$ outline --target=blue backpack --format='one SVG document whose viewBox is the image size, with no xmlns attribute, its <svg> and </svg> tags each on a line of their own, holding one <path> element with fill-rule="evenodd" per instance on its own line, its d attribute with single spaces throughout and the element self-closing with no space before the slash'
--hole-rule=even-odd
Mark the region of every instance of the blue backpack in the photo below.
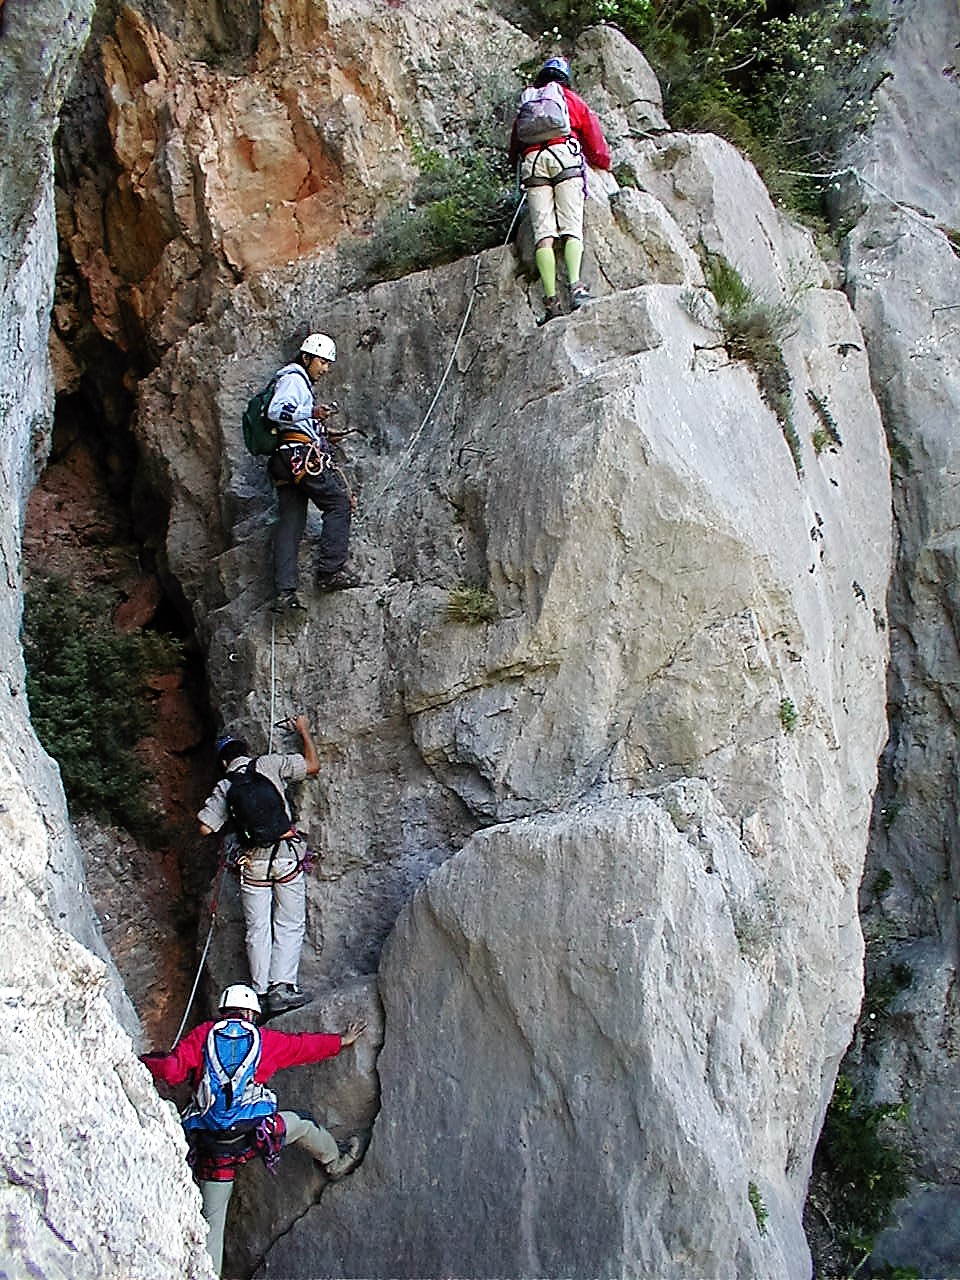
<svg viewBox="0 0 960 1280">
<path fill-rule="evenodd" d="M 204 1047 L 203 1066 L 193 1102 L 184 1113 L 181 1124 L 188 1133 L 198 1130 L 219 1131 L 236 1128 L 251 1129 L 261 1120 L 277 1111 L 277 1097 L 272 1091 L 254 1081 L 254 1076 L 261 1054 L 261 1033 L 254 1024 L 238 1018 L 229 1018 L 216 1023 L 209 1031 Z"/>
</svg>

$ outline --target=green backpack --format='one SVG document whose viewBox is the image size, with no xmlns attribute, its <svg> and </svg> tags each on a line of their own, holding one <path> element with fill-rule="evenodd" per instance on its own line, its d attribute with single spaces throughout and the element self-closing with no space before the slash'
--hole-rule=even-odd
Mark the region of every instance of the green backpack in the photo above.
<svg viewBox="0 0 960 1280">
<path fill-rule="evenodd" d="M 242 416 L 242 426 L 243 436 L 246 447 L 251 454 L 259 456 L 272 454 L 277 447 L 278 441 L 276 426 L 267 416 L 267 410 L 275 389 L 277 379 L 273 378 L 265 387 L 251 397 Z"/>
</svg>

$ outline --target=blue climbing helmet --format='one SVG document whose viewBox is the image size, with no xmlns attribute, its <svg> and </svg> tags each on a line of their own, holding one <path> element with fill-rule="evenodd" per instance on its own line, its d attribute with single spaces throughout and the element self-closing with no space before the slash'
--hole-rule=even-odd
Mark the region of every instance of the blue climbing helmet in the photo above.
<svg viewBox="0 0 960 1280">
<path fill-rule="evenodd" d="M 534 82 L 536 86 L 541 86 L 551 80 L 555 80 L 569 87 L 571 80 L 571 69 L 568 60 L 561 56 L 548 58 L 539 72 Z"/>
</svg>

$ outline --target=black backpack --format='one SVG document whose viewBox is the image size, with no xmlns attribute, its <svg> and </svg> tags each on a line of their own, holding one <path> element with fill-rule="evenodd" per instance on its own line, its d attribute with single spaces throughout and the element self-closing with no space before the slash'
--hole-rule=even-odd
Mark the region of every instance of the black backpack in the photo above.
<svg viewBox="0 0 960 1280">
<path fill-rule="evenodd" d="M 230 773 L 226 802 L 237 835 L 243 847 L 266 847 L 276 844 L 291 828 L 292 824 L 281 793 L 272 781 L 256 770 L 256 759 L 251 759 L 246 765 Z"/>
</svg>

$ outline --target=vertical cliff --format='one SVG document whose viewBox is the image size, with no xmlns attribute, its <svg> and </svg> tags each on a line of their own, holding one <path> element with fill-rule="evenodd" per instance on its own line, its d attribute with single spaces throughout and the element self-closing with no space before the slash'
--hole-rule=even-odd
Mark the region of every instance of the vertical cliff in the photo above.
<svg viewBox="0 0 960 1280">
<path fill-rule="evenodd" d="M 370 1140 L 362 1171 L 331 1191 L 291 1152 L 282 1187 L 252 1168 L 239 1189 L 230 1265 L 277 1275 L 810 1274 L 800 1217 L 815 1139 L 859 1002 L 861 943 L 855 908 L 878 751 L 884 738 L 885 602 L 890 538 L 887 458 L 859 328 L 808 237 L 776 212 L 754 170 L 720 139 L 670 134 L 643 61 L 610 29 L 590 33 L 578 53 L 584 95 L 598 102 L 626 187 L 594 181 L 586 223 L 593 307 L 542 328 L 523 243 L 367 289 L 343 290 L 348 216 L 333 249 L 241 268 L 245 277 L 173 345 L 140 390 L 137 432 L 170 508 L 165 550 L 209 651 L 212 695 L 226 726 L 266 746 L 273 719 L 303 708 L 316 729 L 324 769 L 299 795 L 301 819 L 323 856 L 311 888 L 303 980 L 321 991 L 315 1017 L 333 1025 L 344 1009 L 368 1012 L 374 1032 L 355 1064 L 301 1073 L 283 1096 Z M 364 434 L 350 439 L 347 464 L 360 498 L 352 556 L 367 585 L 333 599 L 311 589 L 309 531 L 302 555 L 307 618 L 297 627 L 269 613 L 271 490 L 238 436 L 240 409 L 308 327 L 333 332 L 341 355 L 325 390 Z M 724 256 L 762 300 L 792 316 L 781 341 L 797 439 L 793 451 L 750 366 L 730 357 L 696 249 Z M 417 56 L 423 85 L 438 83 L 447 64 L 424 26 L 436 16 L 409 5 L 399 17 L 352 27 L 350 14 L 285 38 L 310 44 L 363 33 L 367 72 L 383 84 L 353 103 L 364 139 L 383 136 L 366 100 L 389 101 L 394 72 Z M 243 949 L 236 904 L 228 893 L 211 965 L 216 979 L 234 975 Z M 528 47 L 507 25 L 460 15 L 459 40 Z M 448 609 L 452 589 L 466 582 L 486 594 L 491 618 L 472 627 Z M 402 110 L 429 137 L 428 95 L 418 93 Z M 309 81 L 314 122 L 330 113 L 323 79 Z M 825 411 L 838 429 L 833 448 L 813 447 Z M 192 140 L 190 123 L 154 153 L 168 158 Z"/>
<path fill-rule="evenodd" d="M 921 1275 L 953 1275 L 960 1259 L 960 1150 L 955 1119 L 960 1086 L 957 905 L 960 894 L 957 732 L 958 709 L 957 490 L 957 423 L 960 416 L 960 263 L 957 249 L 960 208 L 954 175 L 960 162 L 960 15 L 953 4 L 925 3 L 905 6 L 889 60 L 890 75 L 876 94 L 877 118 L 870 134 L 849 150 L 852 173 L 844 180 L 845 216 L 854 223 L 845 247 L 848 290 L 867 342 L 873 383 L 890 439 L 897 565 L 889 597 L 891 640 L 889 695 L 891 735 L 882 759 L 877 804 L 861 901 L 868 950 L 866 1007 L 849 1063 L 865 1095 L 878 1103 L 908 1103 L 909 1119 L 890 1131 L 913 1176 L 913 1187 L 879 1246 L 878 1259 L 919 1268 Z"/>
<path fill-rule="evenodd" d="M 5 1050 L 0 1061 L 0 1195 L 5 1225 L 4 1268 L 10 1275 L 153 1277 L 209 1275 L 198 1204 L 185 1176 L 178 1125 L 133 1054 L 136 1019 L 110 965 L 86 891 L 78 846 L 70 828 L 56 767 L 40 748 L 30 726 L 18 637 L 21 609 L 20 542 L 27 495 L 49 444 L 52 392 L 47 342 L 57 248 L 54 222 L 51 141 L 60 105 L 89 22 L 91 5 L 44 0 L 29 4 L 15 2 L 4 5 L 0 88 L 5 106 L 1 121 L 0 220 L 4 228 L 0 261 L 0 344 L 2 439 L 0 546 L 5 570 L 0 588 L 0 647 L 5 675 L 0 692 L 0 899 L 0 1032 Z"/>
<path fill-rule="evenodd" d="M 293 1151 L 278 1182 L 250 1167 L 238 1188 L 228 1266 L 265 1275 L 809 1275 L 801 1213 L 816 1135 L 860 1003 L 862 946 L 856 908 L 884 717 L 890 539 L 888 457 L 871 375 L 890 427 L 899 373 L 883 376 L 882 322 L 871 328 L 869 255 L 885 246 L 890 214 L 869 214 L 850 243 L 851 294 L 872 343 L 807 236 L 774 209 L 754 169 L 720 139 L 670 133 L 649 68 L 612 27 L 590 31 L 576 50 L 577 87 L 600 109 L 621 181 L 591 179 L 586 266 L 596 304 L 542 328 L 525 229 L 516 244 L 366 288 L 353 267 L 378 210 L 409 196 L 427 150 L 461 154 L 512 98 L 533 42 L 484 6 L 240 3 L 191 8 L 102 5 L 71 109 L 101 132 L 64 131 L 72 188 L 61 219 L 65 264 L 85 309 L 86 354 L 108 352 L 137 394 L 134 427 L 149 483 L 162 498 L 161 558 L 209 653 L 212 698 L 223 723 L 265 748 L 281 715 L 305 709 L 316 729 L 324 770 L 299 796 L 302 819 L 322 857 L 311 886 L 303 978 L 321 997 L 284 1027 L 339 1025 L 346 1012 L 365 1012 L 372 1029 L 356 1056 L 283 1082 L 281 1097 L 366 1140 L 363 1168 L 332 1189 Z M 116 1234 L 88 1246 L 103 1274 L 203 1273 L 197 1211 L 171 1113 L 155 1099 L 106 1003 L 101 965 L 47 923 L 62 908 L 41 882 L 71 842 L 59 792 L 21 710 L 10 769 L 13 846 L 24 850 L 4 922 L 49 1025 L 92 1061 L 95 1111 L 124 1122 L 90 1139 L 64 1100 L 65 1147 L 38 1141 L 41 1172 L 62 1158 L 63 1256 L 85 1244 L 79 1187 L 119 1197 Z M 328 387 L 352 427 L 346 462 L 360 501 L 352 553 L 366 585 L 340 597 L 321 597 L 310 585 L 311 526 L 302 552 L 308 616 L 298 628 L 269 614 L 272 492 L 238 436 L 243 402 L 316 326 L 335 334 L 341 355 Z M 8 348 L 25 388 L 7 472 L 18 511 L 32 473 L 29 432 L 50 422 L 44 340 L 53 265 L 47 190 L 43 234 L 21 243 L 11 314 L 36 317 L 27 360 Z M 788 320 L 779 335 L 790 417 L 778 420 L 753 366 L 732 355 L 701 266 L 705 252 L 729 261 L 759 301 Z M 210 964 L 212 985 L 243 975 L 242 927 L 228 880 Z M 463 584 L 482 594 L 487 619 L 471 625 L 450 603 Z M 41 1024 L 11 976 L 19 1034 L 36 1039 Z M 19 582 L 8 572 L 9 648 L 15 664 Z M 64 981 L 84 994 L 79 1024 L 61 998 Z M 41 1225 L 24 1258 L 55 1257 Z M 40 968 L 38 946 L 64 954 L 53 975 Z M 96 1175 L 73 1158 L 94 1143 Z M 928 971 L 953 991 L 939 952 Z M 8 1161 L 8 1191 L 31 1176 Z M 3 543 L 16 566 L 19 521 Z"/>
</svg>

